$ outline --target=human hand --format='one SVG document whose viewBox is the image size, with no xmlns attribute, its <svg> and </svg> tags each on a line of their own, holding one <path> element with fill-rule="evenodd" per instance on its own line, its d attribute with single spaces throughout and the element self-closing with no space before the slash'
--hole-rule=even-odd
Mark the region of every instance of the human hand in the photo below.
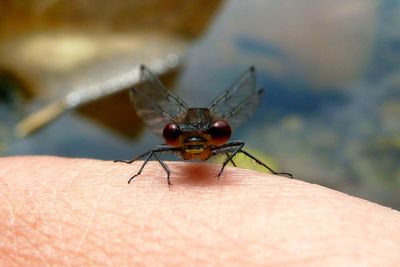
<svg viewBox="0 0 400 267">
<path fill-rule="evenodd" d="M 164 170 L 155 162 L 151 162 L 138 177 L 128 185 L 127 181 L 139 168 L 141 162 L 128 165 L 96 160 L 49 157 L 10 157 L 0 159 L 0 266 L 269 266 L 398 266 L 400 259 L 400 212 L 326 188 L 297 180 L 236 168 L 227 168 L 219 181 L 215 177 L 221 165 L 190 163 L 167 163 L 171 169 L 172 187 L 168 188 Z"/>
</svg>

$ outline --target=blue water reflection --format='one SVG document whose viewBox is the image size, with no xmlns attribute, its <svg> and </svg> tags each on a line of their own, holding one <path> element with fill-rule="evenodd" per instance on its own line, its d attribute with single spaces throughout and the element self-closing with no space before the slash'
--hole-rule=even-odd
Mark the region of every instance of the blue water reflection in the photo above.
<svg viewBox="0 0 400 267">
<path fill-rule="evenodd" d="M 385 203 L 400 207 L 400 168 L 397 162 L 400 157 L 400 124 L 397 119 L 400 114 L 399 96 L 400 78 L 400 52 L 399 48 L 400 24 L 400 1 L 338 1 L 331 2 L 305 1 L 291 1 L 283 3 L 278 1 L 268 1 L 249 4 L 243 1 L 231 1 L 218 19 L 210 32 L 192 52 L 192 57 L 182 84 L 186 89 L 195 87 L 194 91 L 212 95 L 216 89 L 225 86 L 247 66 L 254 64 L 258 69 L 259 85 L 267 90 L 262 105 L 254 118 L 237 134 L 248 142 L 249 146 L 273 156 L 285 170 L 293 170 L 300 177 Z M 199 93 L 195 99 L 203 99 Z"/>
</svg>

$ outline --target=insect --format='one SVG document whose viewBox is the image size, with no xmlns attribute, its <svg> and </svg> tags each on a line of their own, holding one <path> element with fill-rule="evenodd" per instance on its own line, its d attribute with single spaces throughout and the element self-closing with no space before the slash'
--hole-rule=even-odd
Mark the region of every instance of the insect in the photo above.
<svg viewBox="0 0 400 267">
<path fill-rule="evenodd" d="M 179 97 L 166 89 L 159 79 L 145 66 L 141 64 L 140 71 L 140 85 L 131 89 L 131 96 L 138 116 L 155 132 L 163 135 L 166 144 L 159 145 L 147 152 L 131 160 L 117 160 L 113 162 L 123 162 L 129 164 L 137 160 L 145 158 L 138 172 L 129 179 L 128 184 L 137 176 L 141 174 L 144 168 L 151 158 L 155 158 L 166 172 L 168 185 L 171 186 L 169 167 L 160 159 L 159 154 L 163 152 L 168 152 L 177 154 L 185 160 L 197 159 L 206 160 L 214 156 L 222 154 L 226 157 L 217 176 L 219 179 L 229 161 L 236 167 L 233 158 L 239 153 L 244 154 L 274 174 L 292 177 L 290 173 L 276 172 L 264 163 L 243 149 L 245 143 L 241 141 L 230 141 L 232 130 L 248 119 L 255 111 L 259 104 L 263 89 L 256 89 L 255 67 L 251 67 L 227 90 L 215 98 L 207 108 L 191 108 Z"/>
</svg>

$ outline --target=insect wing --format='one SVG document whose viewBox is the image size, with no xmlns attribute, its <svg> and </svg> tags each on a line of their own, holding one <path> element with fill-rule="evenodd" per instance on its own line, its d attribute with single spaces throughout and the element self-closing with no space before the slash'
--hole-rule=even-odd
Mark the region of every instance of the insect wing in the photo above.
<svg viewBox="0 0 400 267">
<path fill-rule="evenodd" d="M 248 71 L 243 74 L 230 88 L 215 98 L 208 107 L 212 115 L 216 118 L 227 120 L 232 128 L 236 128 L 254 114 L 259 105 L 263 89 L 256 90 L 256 81 L 255 68 L 251 67 Z"/>
<path fill-rule="evenodd" d="M 158 78 L 146 67 L 143 64 L 140 68 L 140 83 L 138 86 L 131 89 L 131 97 L 138 115 L 153 131 L 159 134 L 162 134 L 163 129 L 166 124 L 177 119 L 185 114 L 188 108 L 182 99 L 167 90 Z"/>
</svg>

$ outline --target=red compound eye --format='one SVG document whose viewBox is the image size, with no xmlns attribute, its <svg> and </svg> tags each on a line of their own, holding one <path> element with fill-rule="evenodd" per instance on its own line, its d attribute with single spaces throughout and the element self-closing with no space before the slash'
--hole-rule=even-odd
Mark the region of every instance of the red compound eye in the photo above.
<svg viewBox="0 0 400 267">
<path fill-rule="evenodd" d="M 231 135 L 231 128 L 228 123 L 222 120 L 217 121 L 213 122 L 208 130 L 208 132 L 211 136 L 211 144 L 216 145 L 221 145 L 227 142 L 229 139 Z"/>
<path fill-rule="evenodd" d="M 173 146 L 178 146 L 179 144 L 179 138 L 182 133 L 181 129 L 179 128 L 177 124 L 173 123 L 169 123 L 164 127 L 163 132 L 163 136 L 167 144 Z"/>
</svg>

